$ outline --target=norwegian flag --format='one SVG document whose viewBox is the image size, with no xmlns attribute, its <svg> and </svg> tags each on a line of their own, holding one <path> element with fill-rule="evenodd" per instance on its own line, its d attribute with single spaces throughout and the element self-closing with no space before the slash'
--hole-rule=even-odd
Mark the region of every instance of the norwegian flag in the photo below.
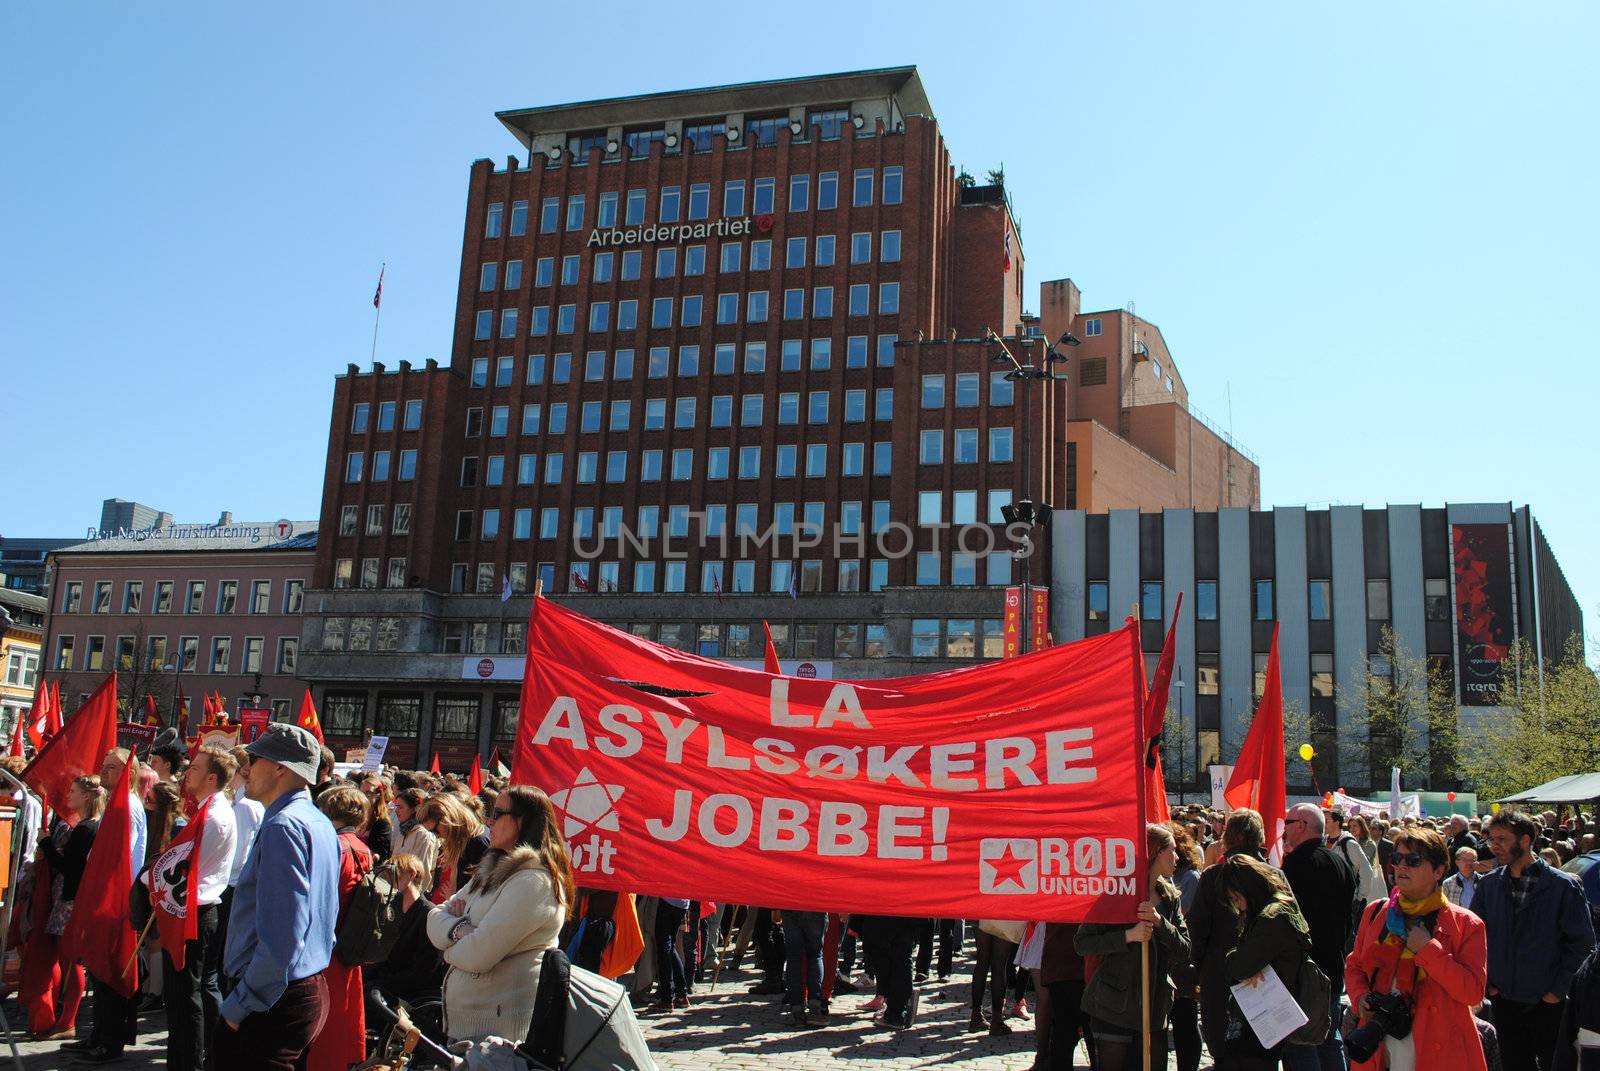
<svg viewBox="0 0 1600 1071">
<path fill-rule="evenodd" d="M 1011 229 L 1008 222 L 1005 228 L 1003 251 L 1003 272 L 1009 272 L 1012 267 L 1011 236 Z"/>
<path fill-rule="evenodd" d="M 380 274 L 373 300 L 373 304 L 375 308 L 381 308 L 381 297 L 384 274 L 386 270 L 386 264 L 380 267 Z"/>
<path fill-rule="evenodd" d="M 590 583 L 587 576 L 575 569 L 571 573 L 571 585 L 576 590 L 586 592 L 590 591 Z"/>
</svg>

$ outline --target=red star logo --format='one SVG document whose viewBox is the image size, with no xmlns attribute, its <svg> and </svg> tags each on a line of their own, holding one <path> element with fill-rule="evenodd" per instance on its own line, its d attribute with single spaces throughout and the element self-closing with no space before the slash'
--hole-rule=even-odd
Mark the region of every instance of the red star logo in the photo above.
<svg viewBox="0 0 1600 1071">
<path fill-rule="evenodd" d="M 1014 882 L 1020 890 L 1026 891 L 1027 886 L 1021 876 L 1021 872 L 1032 860 L 1015 856 L 1012 852 L 1012 846 L 1008 843 L 999 858 L 983 860 L 993 871 L 993 881 L 992 886 L 997 892 L 1002 882 Z"/>
</svg>

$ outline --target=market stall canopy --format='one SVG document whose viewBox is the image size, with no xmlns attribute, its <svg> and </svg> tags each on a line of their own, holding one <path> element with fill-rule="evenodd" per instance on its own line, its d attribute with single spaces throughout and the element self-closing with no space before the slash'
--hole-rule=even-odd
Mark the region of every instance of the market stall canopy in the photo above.
<svg viewBox="0 0 1600 1071">
<path fill-rule="evenodd" d="M 1569 803 L 1586 802 L 1600 798 L 1600 772 L 1563 776 L 1520 793 L 1503 798 L 1498 802 L 1505 803 L 1531 802 L 1540 803 Z"/>
</svg>

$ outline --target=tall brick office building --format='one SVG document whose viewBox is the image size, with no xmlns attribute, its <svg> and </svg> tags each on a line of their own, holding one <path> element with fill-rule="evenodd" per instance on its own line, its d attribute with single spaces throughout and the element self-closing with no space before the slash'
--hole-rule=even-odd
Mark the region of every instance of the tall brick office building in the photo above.
<svg viewBox="0 0 1600 1071">
<path fill-rule="evenodd" d="M 1025 313 L 1023 247 L 1005 190 L 958 179 L 915 68 L 899 68 L 501 112 L 527 155 L 471 166 L 450 365 L 350 368 L 336 383 L 313 597 L 308 600 L 301 673 L 314 681 L 330 733 L 357 738 L 364 728 L 390 735 L 397 760 L 438 749 L 454 759 L 512 737 L 524 623 L 534 582 L 592 615 L 661 641 L 719 657 L 760 659 L 760 621 L 771 620 L 783 654 L 842 676 L 870 676 L 999 653 L 1002 587 L 1022 577 L 1046 581 L 1047 554 L 1014 557 L 999 512 L 1019 498 L 1071 507 L 1093 499 L 1100 473 L 1138 472 L 1140 506 L 1255 505 L 1259 486 L 1253 462 L 1193 420 L 1168 388 L 1149 411 L 1075 422 L 1066 381 L 1011 382 L 994 360 L 1002 344 L 1025 363 L 1073 370 L 1072 350 L 1101 348 L 1118 381 L 1142 359 L 1132 338 L 1088 336 L 1072 282 L 1049 283 L 1043 318 Z"/>
</svg>

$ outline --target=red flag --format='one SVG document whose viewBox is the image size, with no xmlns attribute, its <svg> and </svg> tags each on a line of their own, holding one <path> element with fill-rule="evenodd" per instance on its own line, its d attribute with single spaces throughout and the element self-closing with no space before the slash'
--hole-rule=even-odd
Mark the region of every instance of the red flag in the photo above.
<svg viewBox="0 0 1600 1071">
<path fill-rule="evenodd" d="M 229 719 L 225 701 L 220 692 L 212 692 L 213 704 L 213 718 L 215 724 L 227 724 Z"/>
<path fill-rule="evenodd" d="M 147 693 L 145 721 L 144 724 L 148 726 L 157 727 L 162 726 L 162 721 L 159 715 L 156 702 L 152 694 Z"/>
<path fill-rule="evenodd" d="M 9 754 L 14 757 L 25 757 L 24 742 L 25 731 L 24 724 L 24 718 L 19 712 L 14 727 L 14 731 Z"/>
<path fill-rule="evenodd" d="M 43 746 L 46 736 L 48 718 L 49 686 L 41 681 L 26 719 L 26 730 L 29 741 L 36 752 Z M 19 724 L 21 718 L 19 713 Z"/>
<path fill-rule="evenodd" d="M 575 569 L 571 574 L 571 583 L 574 590 L 586 592 L 590 591 L 590 583 L 587 576 L 583 575 Z"/>
<path fill-rule="evenodd" d="M 137 965 L 133 962 L 137 944 L 129 918 L 129 890 L 132 885 L 130 787 L 134 763 L 129 760 L 111 794 L 83 872 L 74 909 L 62 939 L 63 958 L 76 959 L 97 979 L 130 999 L 138 987 Z M 108 707 L 115 717 L 115 691 L 113 686 Z M 74 718 L 74 725 L 83 718 L 81 713 Z"/>
<path fill-rule="evenodd" d="M 187 942 L 197 939 L 199 906 L 197 900 L 199 851 L 210 804 L 217 797 L 213 793 L 201 806 L 198 812 L 149 869 L 150 900 L 161 944 L 179 971 L 184 970 Z"/>
<path fill-rule="evenodd" d="M 381 296 L 384 274 L 386 270 L 386 264 L 380 267 L 380 275 L 373 300 L 373 304 L 375 308 L 381 308 Z"/>
<path fill-rule="evenodd" d="M 296 720 L 296 724 L 310 732 L 320 744 L 325 743 L 319 717 L 313 703 L 309 688 L 307 688 L 303 697 Z"/>
<path fill-rule="evenodd" d="M 1274 864 L 1281 858 L 1281 838 L 1286 815 L 1286 785 L 1281 681 L 1278 646 L 1278 628 L 1275 623 L 1267 667 L 1264 692 L 1223 796 L 1233 808 L 1250 808 L 1260 812 L 1265 827 L 1267 848 Z"/>
<path fill-rule="evenodd" d="M 59 680 L 52 682 L 48 730 L 47 736 L 53 736 L 61 731 L 64 726 L 64 713 L 61 702 L 59 687 Z"/>
<path fill-rule="evenodd" d="M 1161 823 L 1170 822 L 1171 812 L 1166 793 L 1160 750 L 1160 746 L 1175 656 L 1176 630 L 1181 612 L 1183 594 L 1180 590 L 1175 606 L 1173 618 L 1166 635 L 1154 678 L 1146 695 L 1145 716 L 1147 739 L 1147 793 L 1151 821 Z"/>
<path fill-rule="evenodd" d="M 481 757 L 475 753 L 473 757 L 473 761 L 468 780 L 468 786 L 475 796 L 483 791 L 483 779 L 481 763 Z"/>
<path fill-rule="evenodd" d="M 441 773 L 440 760 L 437 752 L 434 752 L 430 766 L 430 772 L 436 775 Z"/>
<path fill-rule="evenodd" d="M 74 778 L 98 772 L 105 754 L 117 745 L 117 683 L 114 671 L 77 712 L 71 722 L 49 740 L 24 773 L 23 780 L 52 808 L 60 812 L 70 812 L 66 802 L 67 792 Z"/>
<path fill-rule="evenodd" d="M 771 632 L 768 624 L 764 619 L 763 624 L 766 639 L 765 656 L 765 671 L 770 674 L 781 675 L 782 671 Z"/>
</svg>

